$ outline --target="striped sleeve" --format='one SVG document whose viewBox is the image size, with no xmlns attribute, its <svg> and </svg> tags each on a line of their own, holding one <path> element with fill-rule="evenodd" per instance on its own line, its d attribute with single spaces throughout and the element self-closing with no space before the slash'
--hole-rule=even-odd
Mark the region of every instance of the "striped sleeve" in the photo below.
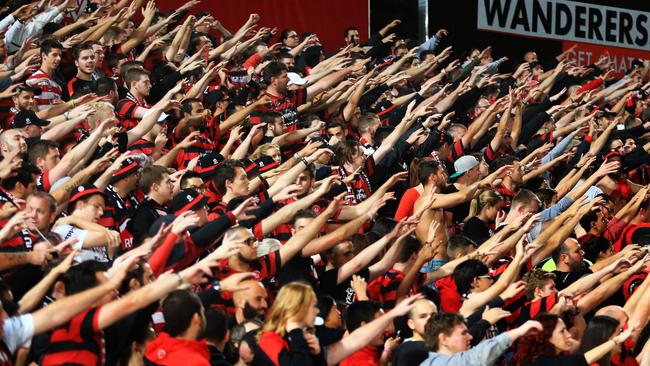
<svg viewBox="0 0 650 366">
<path fill-rule="evenodd" d="M 138 107 L 136 103 L 128 99 L 121 99 L 117 104 L 115 109 L 117 116 L 123 119 L 131 119 L 135 118 L 135 112 Z"/>
</svg>

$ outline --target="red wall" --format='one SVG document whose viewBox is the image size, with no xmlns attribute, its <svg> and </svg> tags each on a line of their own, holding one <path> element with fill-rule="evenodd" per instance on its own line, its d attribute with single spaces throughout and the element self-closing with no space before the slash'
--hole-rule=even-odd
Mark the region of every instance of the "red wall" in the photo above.
<svg viewBox="0 0 650 366">
<path fill-rule="evenodd" d="M 359 29 L 361 41 L 364 42 L 368 36 L 368 0 L 204 0 L 192 10 L 193 14 L 199 11 L 208 11 L 228 29 L 233 33 L 245 22 L 250 13 L 258 13 L 261 17 L 260 26 L 278 27 L 278 34 L 272 42 L 276 42 L 280 32 L 285 28 L 294 28 L 300 36 L 304 32 L 308 31 L 317 33 L 326 51 L 329 51 L 344 45 L 343 34 L 344 29 L 353 25 Z M 168 11 L 178 6 L 179 0 L 157 0 L 162 11 Z"/>
</svg>

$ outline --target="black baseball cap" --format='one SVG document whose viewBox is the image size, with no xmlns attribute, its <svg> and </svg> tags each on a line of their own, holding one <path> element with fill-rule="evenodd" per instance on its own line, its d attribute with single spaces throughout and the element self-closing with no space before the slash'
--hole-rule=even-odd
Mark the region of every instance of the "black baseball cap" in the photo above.
<svg viewBox="0 0 650 366">
<path fill-rule="evenodd" d="M 26 85 L 20 85 L 17 87 L 17 91 L 20 92 L 25 91 L 32 92 L 36 95 L 40 95 L 42 93 L 42 89 L 38 87 L 34 87 Z"/>
<path fill-rule="evenodd" d="M 23 128 L 30 125 L 34 125 L 42 127 L 49 125 L 50 121 L 40 119 L 33 111 L 22 111 L 17 113 L 14 118 L 11 124 L 11 128 Z"/>
<path fill-rule="evenodd" d="M 172 204 L 171 204 L 173 212 L 177 216 L 187 211 L 193 210 L 197 210 L 207 205 L 208 199 L 207 197 L 193 189 L 186 189 L 179 192 L 172 200 Z"/>
<path fill-rule="evenodd" d="M 221 154 L 215 152 L 211 152 L 201 155 L 199 158 L 198 163 L 194 170 L 194 171 L 200 175 L 202 179 L 206 179 L 206 178 L 215 173 L 216 170 L 221 164 L 225 159 Z"/>
</svg>

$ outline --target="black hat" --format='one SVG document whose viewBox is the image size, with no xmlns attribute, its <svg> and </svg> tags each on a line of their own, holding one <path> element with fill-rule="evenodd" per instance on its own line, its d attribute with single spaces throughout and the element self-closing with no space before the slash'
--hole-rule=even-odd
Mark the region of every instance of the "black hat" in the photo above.
<svg viewBox="0 0 650 366">
<path fill-rule="evenodd" d="M 267 171 L 271 170 L 275 168 L 279 165 L 279 163 L 269 156 L 263 156 L 259 159 L 255 160 L 255 164 L 257 165 L 257 169 L 258 173 L 263 173 Z"/>
<path fill-rule="evenodd" d="M 96 194 L 101 194 L 104 198 L 105 196 L 104 192 L 99 190 L 96 186 L 88 184 L 77 187 L 69 200 L 72 203 Z"/>
<path fill-rule="evenodd" d="M 335 152 L 335 147 L 329 144 L 329 142 L 325 137 L 321 136 L 318 137 L 310 138 L 309 143 L 318 142 L 322 142 L 320 149 L 328 149 L 332 151 L 333 152 Z"/>
<path fill-rule="evenodd" d="M 211 175 L 214 174 L 217 168 L 225 159 L 221 154 L 214 152 L 203 154 L 199 157 L 198 163 L 194 170 L 194 171 L 200 175 L 202 179 L 205 179 Z"/>
<path fill-rule="evenodd" d="M 211 108 L 218 102 L 226 100 L 228 97 L 227 93 L 220 89 L 215 89 L 205 94 L 204 99 L 203 101 L 206 108 Z"/>
<path fill-rule="evenodd" d="M 129 176 L 138 172 L 139 170 L 139 164 L 135 160 L 130 158 L 126 158 L 121 164 L 119 170 L 112 174 L 111 180 L 111 184 L 112 184 Z"/>
<path fill-rule="evenodd" d="M 40 95 L 42 93 L 42 89 L 38 87 L 34 87 L 26 85 L 20 85 L 17 87 L 17 91 L 20 92 L 25 91 L 32 92 L 36 95 Z"/>
<path fill-rule="evenodd" d="M 23 128 L 29 125 L 34 125 L 42 127 L 48 125 L 50 121 L 40 119 L 33 111 L 22 111 L 17 113 L 14 118 L 11 124 L 11 128 Z"/>
<path fill-rule="evenodd" d="M 207 197 L 193 189 L 184 189 L 177 194 L 172 200 L 172 204 L 171 204 L 173 212 L 177 216 L 187 211 L 193 210 L 197 210 L 207 205 L 208 199 Z"/>
<path fill-rule="evenodd" d="M 248 178 L 251 179 L 259 174 L 259 170 L 257 165 L 256 162 L 250 159 L 246 158 L 240 160 L 240 162 L 244 165 L 244 169 L 246 173 Z"/>
</svg>

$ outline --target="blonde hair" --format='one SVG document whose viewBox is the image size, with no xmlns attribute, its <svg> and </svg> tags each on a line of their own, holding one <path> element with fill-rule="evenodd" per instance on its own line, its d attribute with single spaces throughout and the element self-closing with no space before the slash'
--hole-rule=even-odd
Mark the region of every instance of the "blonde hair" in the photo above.
<svg viewBox="0 0 650 366">
<path fill-rule="evenodd" d="M 250 155 L 250 160 L 255 160 L 259 159 L 263 156 L 269 155 L 268 152 L 272 149 L 276 149 L 280 152 L 280 146 L 274 143 L 267 143 L 261 145 L 256 148 L 254 152 Z"/>
<path fill-rule="evenodd" d="M 486 190 L 479 194 L 477 198 L 472 199 L 470 206 L 470 210 L 468 215 L 464 221 L 468 221 L 472 217 L 478 215 L 483 208 L 487 205 L 495 206 L 504 200 L 501 194 L 494 190 Z"/>
<path fill-rule="evenodd" d="M 261 332 L 273 332 L 278 334 L 282 337 L 286 335 L 286 323 L 289 321 L 299 321 L 305 318 L 313 302 L 316 298 L 315 294 L 311 286 L 300 282 L 292 282 L 283 286 L 280 290 L 270 310 L 264 326 Z"/>
</svg>

